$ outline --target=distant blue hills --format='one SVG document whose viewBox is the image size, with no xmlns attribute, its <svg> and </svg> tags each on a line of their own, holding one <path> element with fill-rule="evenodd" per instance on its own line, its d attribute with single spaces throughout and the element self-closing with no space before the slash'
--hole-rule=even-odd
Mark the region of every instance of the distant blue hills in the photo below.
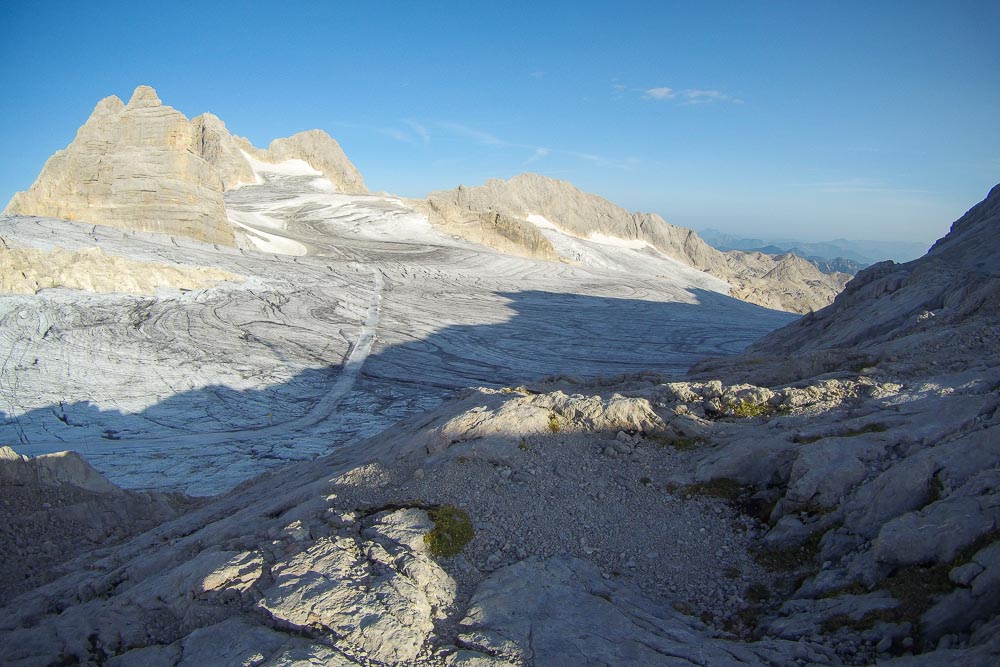
<svg viewBox="0 0 1000 667">
<path fill-rule="evenodd" d="M 922 256 L 927 252 L 929 245 L 923 242 L 858 240 L 837 239 L 823 242 L 808 242 L 792 239 L 771 239 L 743 238 L 716 229 L 708 228 L 697 232 L 709 244 L 722 251 L 733 250 L 756 251 L 768 254 L 792 253 L 809 261 L 822 271 L 829 273 L 836 271 L 853 274 L 866 267 L 884 260 L 907 262 Z"/>
</svg>

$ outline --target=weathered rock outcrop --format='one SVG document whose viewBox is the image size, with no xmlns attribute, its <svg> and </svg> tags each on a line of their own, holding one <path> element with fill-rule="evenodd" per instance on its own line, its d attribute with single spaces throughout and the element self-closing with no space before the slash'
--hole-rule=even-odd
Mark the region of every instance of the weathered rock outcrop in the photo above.
<svg viewBox="0 0 1000 667">
<path fill-rule="evenodd" d="M 112 484 L 75 452 L 63 452 L 31 458 L 19 455 L 8 447 L 0 447 L 0 565 L 4 573 L 0 587 L 0 605 L 19 593 L 44 583 L 67 571 L 62 568 L 65 561 L 93 549 L 110 546 L 167 520 L 175 518 L 195 505 L 195 501 L 183 495 L 125 491 Z"/>
<path fill-rule="evenodd" d="M 151 87 L 139 86 L 126 106 L 115 95 L 102 100 L 69 146 L 53 155 L 29 190 L 16 194 L 5 209 L 5 213 L 56 217 L 135 230 L 187 236 L 207 242 L 234 245 L 235 238 L 226 218 L 222 196 L 223 184 L 215 170 L 201 156 L 201 132 L 178 110 L 163 105 Z"/>
<path fill-rule="evenodd" d="M 256 176 L 241 150 L 242 144 L 230 134 L 222 120 L 210 113 L 205 113 L 191 120 L 196 127 L 200 142 L 198 154 L 215 169 L 222 182 L 223 190 L 229 190 L 244 184 L 252 184 L 256 182 Z"/>
<path fill-rule="evenodd" d="M 523 220 L 499 212 L 479 211 L 461 207 L 446 200 L 429 198 L 426 202 L 416 202 L 417 206 L 423 209 L 431 223 L 444 232 L 466 240 L 481 244 L 507 254 L 558 262 L 559 256 L 549 240 L 533 225 Z"/>
<path fill-rule="evenodd" d="M 709 246 L 692 230 L 671 225 L 658 215 L 630 212 L 598 196 L 580 191 L 570 183 L 534 174 L 522 174 L 507 180 L 491 179 L 481 186 L 471 188 L 460 186 L 454 190 L 431 192 L 427 199 L 432 208 L 438 212 L 437 222 L 446 228 L 469 217 L 469 212 L 480 214 L 498 214 L 523 222 L 530 216 L 540 215 L 566 233 L 584 239 L 598 234 L 631 241 L 645 241 L 668 257 L 706 272 L 731 284 L 733 297 L 768 307 L 803 313 L 818 309 L 830 303 L 850 277 L 843 274 L 824 274 L 807 261 L 790 254 L 777 256 L 737 251 L 723 253 Z M 530 236 L 524 238 L 530 243 L 521 253 L 536 257 L 537 245 Z"/>
<path fill-rule="evenodd" d="M 0 294 L 34 294 L 41 290 L 61 287 L 96 292 L 125 292 L 135 294 L 150 294 L 162 287 L 181 289 L 198 289 L 226 281 L 240 282 L 243 278 L 222 270 L 205 267 L 187 267 L 154 262 L 141 262 L 107 254 L 98 247 L 72 251 L 55 248 L 51 250 L 41 250 L 30 248 L 13 248 L 0 236 Z"/>
</svg>

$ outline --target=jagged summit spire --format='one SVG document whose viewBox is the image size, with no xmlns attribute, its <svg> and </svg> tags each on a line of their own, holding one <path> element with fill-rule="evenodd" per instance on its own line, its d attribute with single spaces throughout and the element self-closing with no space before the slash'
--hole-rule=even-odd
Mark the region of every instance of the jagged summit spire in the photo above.
<svg viewBox="0 0 1000 667">
<path fill-rule="evenodd" d="M 156 107 L 163 105 L 156 92 L 152 87 L 145 85 L 138 85 L 135 89 L 131 98 L 128 104 L 129 107 Z"/>
</svg>

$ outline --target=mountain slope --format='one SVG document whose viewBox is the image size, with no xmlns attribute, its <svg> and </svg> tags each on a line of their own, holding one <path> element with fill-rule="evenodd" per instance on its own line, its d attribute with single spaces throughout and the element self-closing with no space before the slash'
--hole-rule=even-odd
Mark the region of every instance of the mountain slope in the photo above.
<svg viewBox="0 0 1000 667">
<path fill-rule="evenodd" d="M 1000 248 L 995 240 L 1000 228 L 1000 186 L 993 188 L 986 198 L 954 223 L 950 232 L 933 246 L 924 257 L 901 265 L 886 261 L 858 273 L 832 305 L 772 333 L 748 349 L 747 355 L 791 355 L 831 361 L 852 357 L 889 364 L 895 371 L 910 374 L 930 366 L 962 370 L 996 363 L 1000 355 L 1000 335 L 995 324 L 1000 313 Z"/>
<path fill-rule="evenodd" d="M 627 242 L 645 242 L 666 256 L 730 283 L 732 295 L 743 300 L 773 308 L 803 313 L 828 305 L 850 277 L 842 274 L 825 275 L 806 261 L 792 255 L 773 257 L 761 253 L 721 252 L 708 245 L 692 230 L 672 225 L 656 214 L 633 213 L 596 195 L 583 192 L 570 183 L 534 174 L 521 174 L 508 180 L 492 179 L 478 187 L 459 187 L 453 190 L 432 192 L 427 198 L 431 205 L 445 210 L 444 219 L 449 210 L 495 213 L 536 224 L 541 221 L 565 234 L 583 239 L 609 238 Z"/>
</svg>

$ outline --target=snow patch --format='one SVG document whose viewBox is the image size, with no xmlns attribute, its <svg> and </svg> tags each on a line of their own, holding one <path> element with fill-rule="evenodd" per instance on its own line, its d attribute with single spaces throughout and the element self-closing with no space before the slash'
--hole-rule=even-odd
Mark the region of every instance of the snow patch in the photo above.
<svg viewBox="0 0 1000 667">
<path fill-rule="evenodd" d="M 245 235 L 256 248 L 263 252 L 282 255 L 305 256 L 308 250 L 305 245 L 297 241 L 260 230 L 257 225 L 278 229 L 282 226 L 272 219 L 255 212 L 248 212 L 228 211 L 229 222 L 243 231 Z M 240 218 L 247 221 L 251 219 L 256 225 L 248 224 L 241 222 Z"/>
<path fill-rule="evenodd" d="M 526 219 L 529 222 L 533 224 L 540 229 L 548 229 L 562 232 L 562 230 L 543 216 L 536 214 L 529 214 Z"/>
<path fill-rule="evenodd" d="M 255 174 L 271 174 L 285 176 L 323 176 L 322 172 L 315 169 L 306 161 L 299 159 L 292 159 L 277 163 L 269 163 L 257 159 L 245 151 L 241 150 L 241 152 L 250 165 Z"/>
<path fill-rule="evenodd" d="M 589 241 L 603 245 L 638 250 L 653 247 L 647 241 L 638 239 L 627 239 L 606 235 L 595 232 L 588 237 Z"/>
</svg>

